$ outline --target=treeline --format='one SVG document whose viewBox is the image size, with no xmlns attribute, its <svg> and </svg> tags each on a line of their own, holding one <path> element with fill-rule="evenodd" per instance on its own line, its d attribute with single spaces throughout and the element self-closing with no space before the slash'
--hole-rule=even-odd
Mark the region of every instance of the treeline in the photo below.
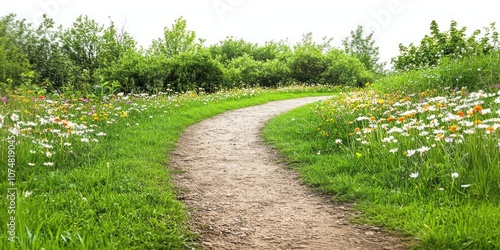
<svg viewBox="0 0 500 250">
<path fill-rule="evenodd" d="M 86 16 L 81 16 L 68 28 L 57 26 L 52 19 L 44 17 L 43 22 L 36 26 L 11 14 L 0 18 L 0 89 L 11 89 L 21 85 L 39 86 L 40 91 L 57 91 L 102 94 L 117 92 L 174 92 L 197 91 L 213 92 L 222 89 L 256 86 L 274 87 L 295 83 L 307 83 L 337 85 L 364 86 L 367 82 L 371 82 L 384 71 L 384 64 L 379 62 L 379 50 L 371 34 L 366 36 L 361 25 L 344 39 L 340 48 L 332 46 L 332 38 L 326 38 L 320 43 L 314 41 L 311 33 L 305 34 L 300 42 L 291 45 L 284 41 L 270 41 L 263 44 L 255 44 L 230 36 L 214 45 L 206 46 L 203 39 L 198 38 L 195 32 L 188 29 L 186 20 L 181 17 L 169 27 L 165 27 L 164 33 L 147 48 L 139 48 L 137 43 L 124 27 L 118 27 L 112 21 L 107 25 L 100 24 Z M 456 63 L 467 58 L 488 55 L 498 50 L 498 34 L 494 23 L 482 30 L 476 30 L 470 35 L 466 34 L 466 27 L 459 28 L 457 22 L 452 21 L 449 30 L 441 31 L 434 20 L 430 26 L 430 34 L 425 36 L 418 45 L 400 45 L 400 54 L 392 60 L 395 72 L 405 72 L 437 67 L 444 62 Z"/>
<path fill-rule="evenodd" d="M 81 16 L 68 28 L 57 26 L 52 19 L 45 17 L 40 25 L 36 26 L 11 14 L 0 18 L 0 88 L 11 88 L 21 85 L 35 85 L 48 91 L 76 91 L 85 93 L 136 92 L 145 92 L 170 91 L 174 92 L 199 91 L 213 92 L 219 89 L 252 86 L 276 87 L 296 82 L 362 86 L 373 80 L 374 75 L 383 68 L 378 62 L 378 47 L 375 47 L 371 36 L 364 36 L 361 26 L 343 41 L 344 49 L 336 48 L 331 45 L 333 39 L 326 39 L 321 43 L 314 42 L 312 34 L 305 34 L 300 42 L 292 46 L 283 41 L 277 42 L 271 41 L 261 45 L 230 37 L 214 45 L 206 46 L 203 40 L 197 37 L 195 32 L 188 30 L 186 20 L 179 17 L 171 27 L 165 27 L 163 36 L 153 41 L 149 48 L 138 48 L 137 42 L 123 27 L 119 28 L 112 21 L 105 26 L 85 16 Z"/>
</svg>

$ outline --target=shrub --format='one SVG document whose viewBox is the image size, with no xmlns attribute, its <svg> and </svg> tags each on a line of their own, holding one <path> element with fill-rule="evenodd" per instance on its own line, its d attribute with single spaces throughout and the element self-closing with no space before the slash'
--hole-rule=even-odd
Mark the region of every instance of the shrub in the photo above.
<svg viewBox="0 0 500 250">
<path fill-rule="evenodd" d="M 460 59 L 456 59 L 448 58 L 442 59 L 440 65 L 435 67 L 409 71 L 401 73 L 395 73 L 377 80 L 377 87 L 381 89 L 388 90 L 396 88 L 412 91 L 421 92 L 428 89 L 453 88 L 461 88 L 465 87 L 471 90 L 476 90 L 482 88 L 487 88 L 500 82 L 500 73 L 496 69 L 500 68 L 500 51 L 495 51 L 487 55 L 471 56 Z"/>
<path fill-rule="evenodd" d="M 221 63 L 213 59 L 207 50 L 200 50 L 199 52 L 193 53 L 187 52 L 173 57 L 169 60 L 167 77 L 165 78 L 164 87 L 166 87 L 169 83 L 175 91 L 182 92 L 198 90 L 200 88 L 207 92 L 212 92 L 220 88 L 223 81 L 223 71 Z"/>
<path fill-rule="evenodd" d="M 327 68 L 324 72 L 320 74 L 320 82 L 325 84 L 342 85 L 346 85 L 362 87 L 368 82 L 373 81 L 373 74 L 367 71 L 363 63 L 358 59 L 354 57 L 348 55 L 341 51 L 337 50 L 331 50 L 326 56 L 328 64 Z"/>
<path fill-rule="evenodd" d="M 468 38 L 466 34 L 466 26 L 459 29 L 456 21 L 452 21 L 450 27 L 449 31 L 441 32 L 436 21 L 432 21 L 430 28 L 431 32 L 430 35 L 426 35 L 421 41 L 419 47 L 412 44 L 406 47 L 400 44 L 400 55 L 392 60 L 395 69 L 399 71 L 406 71 L 431 66 L 438 66 L 445 58 L 459 59 L 464 57 L 473 56 L 486 55 L 493 51 L 498 45 L 498 33 L 493 22 L 488 28 L 484 28 L 485 34 L 480 38 L 481 31 L 477 30 Z"/>
</svg>

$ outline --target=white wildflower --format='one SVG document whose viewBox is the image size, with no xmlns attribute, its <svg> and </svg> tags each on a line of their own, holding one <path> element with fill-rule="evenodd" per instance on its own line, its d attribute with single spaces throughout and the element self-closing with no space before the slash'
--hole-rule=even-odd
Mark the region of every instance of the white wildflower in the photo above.
<svg viewBox="0 0 500 250">
<path fill-rule="evenodd" d="M 13 113 L 10 118 L 11 118 L 11 120 L 15 122 L 19 120 L 19 115 L 18 115 L 15 113 Z"/>
</svg>

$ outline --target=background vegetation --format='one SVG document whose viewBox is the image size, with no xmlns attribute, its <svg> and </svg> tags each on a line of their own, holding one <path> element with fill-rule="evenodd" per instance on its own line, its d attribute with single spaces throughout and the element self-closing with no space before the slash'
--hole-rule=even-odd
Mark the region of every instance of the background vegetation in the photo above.
<svg viewBox="0 0 500 250">
<path fill-rule="evenodd" d="M 186 19 L 178 18 L 170 27 L 165 27 L 164 32 L 159 38 L 154 40 L 149 48 L 138 48 L 137 44 L 124 28 L 117 27 L 112 21 L 107 25 L 100 24 L 86 16 L 81 16 L 68 28 L 57 26 L 52 19 L 45 17 L 43 22 L 37 27 L 25 20 L 18 20 L 14 14 L 2 17 L 0 21 L 0 58 L 3 62 L 0 67 L 0 86 L 4 89 L 33 83 L 47 91 L 69 91 L 91 94 L 109 94 L 121 92 L 175 92 L 198 91 L 213 92 L 217 90 L 253 86 L 275 87 L 288 85 L 292 83 L 319 83 L 333 85 L 353 85 L 362 86 L 367 82 L 373 81 L 374 75 L 380 68 L 376 63 L 378 59 L 378 51 L 371 36 L 366 37 L 362 36 L 362 27 L 343 42 L 348 50 L 334 48 L 331 44 L 332 39 L 327 39 L 321 44 L 314 42 L 312 34 L 305 34 L 302 41 L 292 46 L 283 41 L 277 42 L 271 41 L 262 45 L 254 44 L 232 37 L 211 46 L 205 46 L 203 39 L 197 37 L 194 31 L 188 30 Z"/>
</svg>

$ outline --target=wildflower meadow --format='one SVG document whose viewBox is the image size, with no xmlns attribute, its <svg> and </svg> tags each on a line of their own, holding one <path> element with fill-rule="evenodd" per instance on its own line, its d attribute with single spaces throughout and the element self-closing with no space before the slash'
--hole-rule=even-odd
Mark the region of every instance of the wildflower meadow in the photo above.
<svg viewBox="0 0 500 250">
<path fill-rule="evenodd" d="M 500 247 L 500 211 L 498 207 L 500 199 L 500 88 L 497 83 L 486 90 L 470 91 L 466 88 L 445 89 L 406 93 L 401 89 L 390 93 L 369 89 L 340 93 L 333 99 L 297 110 L 272 120 L 264 132 L 265 136 L 288 157 L 308 184 L 332 195 L 335 200 L 352 202 L 363 213 L 352 219 L 360 223 L 373 223 L 416 238 L 416 248 L 435 249 L 495 249 Z"/>
<path fill-rule="evenodd" d="M 213 94 L 190 92 L 183 94 L 159 93 L 155 95 L 119 93 L 101 97 L 82 97 L 57 93 L 41 95 L 36 87 L 19 88 L 3 94 L 0 108 L 1 164 L 8 167 L 8 171 L 2 172 L 0 188 L 8 192 L 8 202 L 0 205 L 2 222 L 11 220 L 13 225 L 2 224 L 1 244 L 3 249 L 80 249 L 157 248 L 178 249 L 192 244 L 196 237 L 185 224 L 186 213 L 169 182 L 169 174 L 166 168 L 168 152 L 174 148 L 178 137 L 186 126 L 229 109 L 262 103 L 273 100 L 331 93 L 334 89 L 327 86 L 311 86 L 301 85 L 278 89 L 257 88 L 223 91 Z"/>
</svg>

